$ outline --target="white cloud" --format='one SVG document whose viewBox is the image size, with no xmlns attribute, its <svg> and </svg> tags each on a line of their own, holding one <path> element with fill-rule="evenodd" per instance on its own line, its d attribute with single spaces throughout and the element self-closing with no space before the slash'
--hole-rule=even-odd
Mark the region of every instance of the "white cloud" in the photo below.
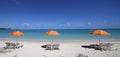
<svg viewBox="0 0 120 57">
<path fill-rule="evenodd" d="M 85 25 L 82 24 L 79 25 L 80 27 Z"/>
<path fill-rule="evenodd" d="M 68 22 L 65 24 L 68 26 L 72 25 Z"/>
<path fill-rule="evenodd" d="M 91 22 L 88 22 L 88 25 L 92 25 Z"/>
<path fill-rule="evenodd" d="M 31 25 L 27 23 L 26 23 L 24 23 L 19 26 L 27 27 Z"/>
</svg>

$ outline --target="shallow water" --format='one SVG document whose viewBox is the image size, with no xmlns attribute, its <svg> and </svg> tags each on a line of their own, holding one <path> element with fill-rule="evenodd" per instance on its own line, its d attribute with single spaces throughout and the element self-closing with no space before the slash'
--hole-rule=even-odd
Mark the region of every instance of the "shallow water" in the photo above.
<svg viewBox="0 0 120 57">
<path fill-rule="evenodd" d="M 49 36 L 45 35 L 45 32 L 49 31 L 49 29 L 31 29 L 27 30 L 27 29 L 22 30 L 24 29 L 20 30 L 21 31 L 23 31 L 25 35 L 26 36 L 20 37 L 18 38 L 28 39 L 52 39 L 50 38 L 59 39 L 75 39 L 73 40 L 78 39 L 89 39 L 100 38 L 98 37 L 105 39 L 120 39 L 120 29 L 103 29 L 110 33 L 110 36 L 103 36 L 91 35 L 90 32 L 91 32 L 95 29 L 56 29 L 56 31 L 57 31 L 61 34 L 58 36 Z M 9 35 L 11 34 L 9 33 L 15 30 L 0 30 L 0 38 L 17 38 L 17 37 Z"/>
</svg>

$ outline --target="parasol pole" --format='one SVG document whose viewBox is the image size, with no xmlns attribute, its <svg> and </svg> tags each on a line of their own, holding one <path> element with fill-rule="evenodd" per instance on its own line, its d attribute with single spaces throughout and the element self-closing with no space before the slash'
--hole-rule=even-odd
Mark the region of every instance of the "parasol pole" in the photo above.
<svg viewBox="0 0 120 57">
<path fill-rule="evenodd" d="M 101 42 L 101 36 L 103 35 L 99 35 L 99 45 Z"/>
<path fill-rule="evenodd" d="M 100 36 L 99 38 L 99 45 L 100 43 Z"/>
<path fill-rule="evenodd" d="M 17 40 L 17 44 L 18 42 L 18 37 L 16 38 Z"/>
<path fill-rule="evenodd" d="M 51 51 L 53 48 L 53 36 L 51 39 Z"/>
<path fill-rule="evenodd" d="M 51 44 L 52 46 L 53 43 L 53 39 L 52 37 Z"/>
</svg>

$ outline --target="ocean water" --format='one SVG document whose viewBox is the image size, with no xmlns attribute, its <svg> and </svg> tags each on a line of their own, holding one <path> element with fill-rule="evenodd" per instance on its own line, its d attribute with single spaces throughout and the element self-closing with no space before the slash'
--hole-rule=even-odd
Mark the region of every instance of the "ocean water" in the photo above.
<svg viewBox="0 0 120 57">
<path fill-rule="evenodd" d="M 52 39 L 50 38 L 59 39 L 75 39 L 73 40 L 82 39 L 88 39 L 99 38 L 100 37 L 104 39 L 120 39 L 120 29 L 103 29 L 110 33 L 110 35 L 108 36 L 103 36 L 91 35 L 90 32 L 91 32 L 95 29 L 54 29 L 59 32 L 60 35 L 58 36 L 48 36 L 44 33 L 50 30 L 48 29 L 31 29 L 27 30 L 23 29 L 25 30 L 19 30 L 23 32 L 24 32 L 24 36 L 23 37 L 19 37 L 19 38 L 24 39 Z M 18 38 L 14 36 L 12 36 L 10 34 L 11 32 L 15 30 L 0 30 L 0 38 Z"/>
</svg>

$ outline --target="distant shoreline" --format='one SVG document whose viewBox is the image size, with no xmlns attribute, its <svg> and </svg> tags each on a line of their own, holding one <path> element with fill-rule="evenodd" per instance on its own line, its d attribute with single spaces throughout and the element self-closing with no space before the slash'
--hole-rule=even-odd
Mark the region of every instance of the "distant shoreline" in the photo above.
<svg viewBox="0 0 120 57">
<path fill-rule="evenodd" d="M 11 28 L 0 28 L 0 30 L 11 30 Z"/>
<path fill-rule="evenodd" d="M 53 29 L 55 28 L 51 29 L 18 29 L 19 30 L 73 30 L 71 29 L 62 29 L 64 28 L 58 29 Z M 88 28 L 93 30 L 100 29 L 104 29 L 102 30 L 107 29 L 120 29 L 120 28 Z M 2 29 L 5 30 L 16 30 L 16 29 L 6 28 L 0 28 L 1 31 Z M 84 29 L 80 28 L 80 29 L 84 30 L 82 29 L 87 30 L 89 29 L 87 28 L 82 28 Z M 73 29 L 75 29 L 74 27 Z M 76 30 L 77 30 L 77 29 L 76 28 Z M 79 30 L 79 29 L 78 28 L 78 30 Z"/>
<path fill-rule="evenodd" d="M 97 44 L 98 40 L 99 39 L 53 39 L 54 42 L 96 42 Z M 51 42 L 51 39 L 28 39 L 22 38 L 18 38 L 18 41 L 23 42 L 23 41 L 28 42 Z M 101 39 L 101 42 L 119 42 L 120 40 L 120 39 Z M 16 41 L 16 38 L 0 38 L 0 41 L 14 41 L 12 42 Z"/>
</svg>

